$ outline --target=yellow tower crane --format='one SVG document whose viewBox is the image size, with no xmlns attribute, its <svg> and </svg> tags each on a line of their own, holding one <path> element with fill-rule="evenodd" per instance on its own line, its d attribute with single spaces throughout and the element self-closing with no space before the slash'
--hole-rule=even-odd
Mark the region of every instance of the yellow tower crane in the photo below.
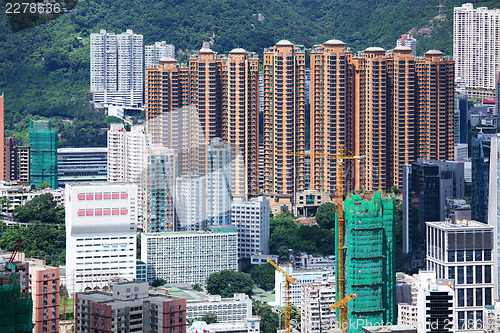
<svg viewBox="0 0 500 333">
<path fill-rule="evenodd" d="M 345 266 L 345 256 L 344 249 L 345 251 L 344 236 L 345 229 L 344 222 L 344 203 L 343 190 L 344 184 L 343 177 L 344 159 L 362 159 L 366 156 L 344 156 L 344 148 L 341 144 L 339 147 L 339 152 L 336 156 L 337 160 L 337 187 L 338 197 L 337 201 L 338 221 L 338 258 L 335 259 L 338 260 L 337 278 L 338 284 L 337 288 L 339 301 L 335 304 L 345 301 L 344 305 L 339 305 L 340 309 L 339 322 L 342 327 L 348 327 L 348 323 L 347 302 L 351 300 L 351 295 L 345 297 L 345 274 L 344 270 Z"/>
<path fill-rule="evenodd" d="M 284 311 L 285 317 L 285 333 L 289 333 L 291 332 L 290 325 L 290 311 L 291 307 L 290 303 L 291 303 L 290 297 L 291 285 L 296 283 L 298 280 L 295 278 L 287 274 L 283 269 L 273 262 L 270 258 L 266 258 L 267 261 L 278 271 L 285 277 L 285 307 Z"/>
</svg>

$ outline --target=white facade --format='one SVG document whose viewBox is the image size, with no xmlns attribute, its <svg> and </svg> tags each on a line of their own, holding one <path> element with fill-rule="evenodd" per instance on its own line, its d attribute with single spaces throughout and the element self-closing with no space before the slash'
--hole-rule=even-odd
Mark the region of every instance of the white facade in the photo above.
<svg viewBox="0 0 500 333">
<path fill-rule="evenodd" d="M 143 83 L 144 79 L 143 58 L 143 35 L 134 34 L 132 30 L 128 30 L 121 34 L 107 33 L 105 29 L 97 33 L 92 33 L 90 38 L 91 42 L 91 75 L 90 90 L 93 95 L 93 101 L 97 105 L 113 104 L 134 107 L 141 107 L 143 104 Z"/>
<path fill-rule="evenodd" d="M 176 283 L 206 283 L 206 279 L 210 274 L 224 270 L 237 270 L 237 230 L 233 226 L 213 227 L 213 231 L 157 233 L 151 234 L 141 234 L 141 260 L 148 265 L 148 281 L 151 282 L 158 278 L 164 278 L 169 284 Z"/>
<path fill-rule="evenodd" d="M 202 333 L 200 332 L 208 333 L 260 333 L 260 317 L 250 317 L 241 322 L 223 323 L 219 323 L 207 324 L 202 321 L 195 321 L 192 325 L 187 327 L 187 333 Z"/>
<path fill-rule="evenodd" d="M 208 147 L 207 158 L 207 225 L 231 225 L 231 201 L 232 197 L 231 190 L 231 148 L 219 138 L 213 138 Z"/>
<path fill-rule="evenodd" d="M 495 300 L 492 305 L 485 306 L 484 311 L 484 331 L 487 333 L 499 333 L 500 331 L 500 300 Z"/>
<path fill-rule="evenodd" d="M 104 287 L 112 280 L 117 278 L 126 279 L 135 279 L 136 269 L 137 185 L 128 183 L 89 183 L 74 185 L 68 184 L 65 193 L 66 204 L 65 208 L 66 230 L 66 286 L 70 294 L 83 291 L 87 288 Z"/>
<path fill-rule="evenodd" d="M 464 161 L 468 159 L 468 144 L 464 143 L 457 143 L 459 144 L 455 144 L 455 161 Z"/>
<path fill-rule="evenodd" d="M 269 201 L 266 197 L 262 196 L 254 200 L 248 201 L 233 201 L 231 214 L 232 224 L 238 228 L 238 253 L 240 258 L 251 258 L 252 255 L 261 253 L 265 255 L 269 253 L 269 247 L 270 227 L 269 223 L 270 217 L 270 213 Z"/>
<path fill-rule="evenodd" d="M 209 295 L 207 299 L 203 300 L 187 300 L 186 309 L 186 314 L 187 320 L 196 320 L 207 314 L 213 314 L 217 316 L 217 322 L 221 323 L 236 322 L 244 321 L 252 316 L 252 301 L 247 294 L 234 294 L 233 298 L 223 298 L 219 295 Z"/>
<path fill-rule="evenodd" d="M 500 189 L 500 135 L 491 136 L 491 144 L 489 164 L 490 168 L 489 173 L 489 180 L 488 223 L 493 228 L 495 237 L 493 255 L 494 263 L 494 270 L 493 279 L 497 288 L 494 299 L 500 298 L 500 288 L 498 288 L 498 284 L 500 280 L 500 206 L 499 201 L 500 197 L 499 193 Z"/>
<path fill-rule="evenodd" d="M 285 272 L 299 281 L 291 286 L 291 301 L 297 308 L 301 308 L 302 304 L 301 298 L 302 292 L 302 286 L 307 286 L 317 279 L 327 279 L 327 276 L 334 274 L 332 271 L 324 270 L 300 270 L 294 271 L 292 267 L 284 267 L 280 266 Z M 275 273 L 275 305 L 281 307 L 285 307 L 285 277 L 280 272 L 276 270 Z"/>
<path fill-rule="evenodd" d="M 430 272 L 420 271 L 418 275 L 418 283 L 417 306 L 418 312 L 416 326 L 418 333 L 426 333 L 435 332 L 439 328 L 439 332 L 456 332 L 456 324 L 454 314 L 455 303 L 454 298 L 453 281 L 436 279 L 436 272 Z"/>
<path fill-rule="evenodd" d="M 494 291 L 495 287 L 493 279 L 494 274 L 492 253 L 493 245 L 493 227 L 476 221 L 456 221 L 455 223 L 447 222 L 426 222 L 427 254 L 426 259 L 428 271 L 435 271 L 438 279 L 449 279 L 455 281 L 455 297 L 457 330 L 480 330 L 483 319 L 483 306 L 492 304 L 495 295 Z M 469 322 L 475 323 L 476 327 L 466 327 Z"/>
<path fill-rule="evenodd" d="M 177 217 L 177 222 L 176 231 L 198 231 L 204 229 L 206 225 L 206 178 L 193 173 L 176 178 L 176 196 L 175 205 Z"/>
<path fill-rule="evenodd" d="M 326 330 L 335 328 L 335 310 L 330 310 L 330 305 L 336 302 L 335 297 L 336 288 L 335 287 L 335 276 L 331 275 L 324 279 L 318 279 L 308 286 L 302 286 L 301 327 L 301 332 L 317 333 L 326 332 Z"/>
<path fill-rule="evenodd" d="M 485 7 L 481 7 L 474 9 L 472 3 L 467 3 L 459 7 L 454 8 L 453 55 L 455 62 L 455 75 L 465 80 L 467 88 L 478 89 L 486 89 L 491 90 L 491 97 L 494 97 L 495 81 L 495 75 L 500 69 L 500 52 L 498 51 L 500 47 L 500 9 L 489 10 Z"/>
<path fill-rule="evenodd" d="M 401 38 L 398 39 L 396 43 L 397 45 L 395 46 L 403 46 L 410 47 L 412 50 L 412 56 L 415 57 L 416 57 L 416 48 L 417 40 L 413 38 L 408 34 L 404 34 L 406 35 L 402 35 Z"/>
<path fill-rule="evenodd" d="M 152 67 L 158 64 L 161 58 L 166 57 L 175 58 L 175 46 L 171 44 L 167 44 L 164 40 L 160 42 L 155 42 L 155 44 L 145 46 L 144 54 L 144 58 L 145 68 Z"/>
<path fill-rule="evenodd" d="M 111 124 L 110 130 L 108 130 L 108 136 L 107 140 L 108 150 L 108 182 L 136 182 L 143 171 L 145 164 L 145 153 L 151 146 L 151 136 L 145 133 L 144 125 L 132 126 L 130 132 L 125 131 L 123 124 Z"/>
</svg>

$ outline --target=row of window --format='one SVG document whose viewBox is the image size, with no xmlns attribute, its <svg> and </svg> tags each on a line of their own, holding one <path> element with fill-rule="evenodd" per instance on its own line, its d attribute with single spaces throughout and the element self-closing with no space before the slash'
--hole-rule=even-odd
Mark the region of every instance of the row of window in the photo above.
<svg viewBox="0 0 500 333">
<path fill-rule="evenodd" d="M 124 192 L 99 192 L 97 193 L 78 193 L 77 197 L 79 201 L 80 200 L 101 200 L 106 199 L 104 200 L 111 199 L 127 199 L 128 197 L 128 193 Z"/>
<path fill-rule="evenodd" d="M 99 208 L 95 209 L 79 209 L 77 213 L 77 216 L 94 216 L 113 215 L 127 215 L 128 213 L 128 209 L 126 208 Z"/>
</svg>

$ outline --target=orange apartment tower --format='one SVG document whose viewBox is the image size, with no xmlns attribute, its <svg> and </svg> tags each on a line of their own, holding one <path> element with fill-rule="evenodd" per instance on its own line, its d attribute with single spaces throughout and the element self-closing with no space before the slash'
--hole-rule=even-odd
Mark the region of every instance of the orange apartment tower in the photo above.
<svg viewBox="0 0 500 333">
<path fill-rule="evenodd" d="M 254 195 L 259 191 L 258 176 L 258 156 L 259 124 L 258 111 L 259 103 L 258 99 L 259 69 L 259 57 L 254 53 L 248 52 L 240 48 L 231 51 L 228 57 L 221 58 L 222 113 L 222 139 L 231 146 L 232 158 L 232 193 L 234 198 L 248 200 L 249 195 Z"/>
<path fill-rule="evenodd" d="M 387 62 L 387 157 L 387 184 L 386 188 L 389 189 L 394 186 L 401 189 L 403 185 L 402 180 L 402 170 L 403 166 L 411 163 L 416 160 L 415 149 L 415 144 L 416 140 L 415 135 L 415 61 L 410 47 L 399 46 L 392 50 L 392 56 L 389 55 Z"/>
<path fill-rule="evenodd" d="M 311 80 L 310 94 L 311 98 L 310 111 L 311 137 L 311 161 L 311 189 L 324 192 L 335 193 L 337 176 L 337 156 L 341 144 L 348 151 L 352 151 L 352 114 L 350 106 L 351 102 L 349 84 L 350 66 L 352 57 L 352 53 L 347 50 L 344 42 L 337 40 L 329 40 L 323 44 L 315 46 L 311 52 L 310 64 Z M 353 179 L 346 175 L 345 179 Z"/>
<path fill-rule="evenodd" d="M 264 193 L 271 195 L 290 195 L 304 190 L 305 116 L 305 53 L 302 47 L 285 40 L 281 40 L 274 46 L 264 51 L 263 67 L 264 73 L 264 165 Z"/>
<path fill-rule="evenodd" d="M 417 119 L 416 123 L 417 143 L 417 156 L 422 159 L 441 160 L 454 160 L 454 61 L 444 56 L 442 52 L 437 50 L 431 50 L 426 52 L 424 58 L 416 60 L 417 100 Z"/>
</svg>

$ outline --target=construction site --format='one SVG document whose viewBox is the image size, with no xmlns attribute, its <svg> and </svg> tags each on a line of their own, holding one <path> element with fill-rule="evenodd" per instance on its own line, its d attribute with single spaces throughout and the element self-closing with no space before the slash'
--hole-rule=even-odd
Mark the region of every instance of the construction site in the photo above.
<svg viewBox="0 0 500 333">
<path fill-rule="evenodd" d="M 47 182 L 52 189 L 58 189 L 57 147 L 58 137 L 58 132 L 55 130 L 51 130 L 51 125 L 50 121 L 42 120 L 34 120 L 30 119 L 29 140 L 31 150 L 30 165 L 31 169 L 30 171 L 31 183 L 36 189 L 42 182 Z"/>
<path fill-rule="evenodd" d="M 377 323 L 392 323 L 396 322 L 395 303 L 395 286 L 394 247 L 393 243 L 395 222 L 394 216 L 395 198 L 378 193 L 361 195 L 353 195 L 344 201 L 344 224 L 339 227 L 339 221 L 337 217 L 336 228 L 336 258 L 344 258 L 337 262 L 337 266 L 344 262 L 343 267 L 336 267 L 337 271 L 344 274 L 337 274 L 337 301 L 341 300 L 346 295 L 352 294 L 358 296 L 345 304 L 344 308 L 337 308 L 337 317 L 344 326 L 348 324 L 349 333 L 363 333 L 362 327 Z M 343 321 L 342 311 L 345 311 Z M 338 280 L 343 278 L 343 282 Z"/>
</svg>

